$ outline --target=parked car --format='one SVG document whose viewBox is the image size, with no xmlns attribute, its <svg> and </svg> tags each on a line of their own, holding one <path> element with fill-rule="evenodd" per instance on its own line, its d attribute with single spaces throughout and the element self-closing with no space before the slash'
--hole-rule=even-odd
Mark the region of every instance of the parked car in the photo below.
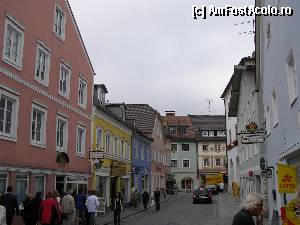
<svg viewBox="0 0 300 225">
<path fill-rule="evenodd" d="M 210 191 L 212 195 L 217 195 L 218 193 L 217 186 L 215 185 L 206 185 L 206 188 Z"/>
<path fill-rule="evenodd" d="M 206 188 L 202 188 L 194 190 L 193 195 L 193 204 L 195 204 L 199 202 L 213 203 L 212 202 L 212 195 L 208 189 Z"/>
</svg>

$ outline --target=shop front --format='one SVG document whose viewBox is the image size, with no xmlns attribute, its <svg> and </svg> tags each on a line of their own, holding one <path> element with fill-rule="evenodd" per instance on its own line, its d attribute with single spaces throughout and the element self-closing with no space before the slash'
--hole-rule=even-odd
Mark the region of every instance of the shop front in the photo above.
<svg viewBox="0 0 300 225">
<path fill-rule="evenodd" d="M 77 176 L 73 176 L 57 175 L 56 178 L 56 189 L 60 194 L 61 195 L 66 192 L 70 190 L 73 192 L 74 191 L 82 190 L 84 192 L 82 193 L 87 193 L 88 189 L 88 177 Z"/>
</svg>

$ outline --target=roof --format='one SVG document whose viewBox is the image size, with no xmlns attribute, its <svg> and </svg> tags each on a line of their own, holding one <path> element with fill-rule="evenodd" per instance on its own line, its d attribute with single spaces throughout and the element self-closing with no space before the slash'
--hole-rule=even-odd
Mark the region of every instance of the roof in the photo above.
<svg viewBox="0 0 300 225">
<path fill-rule="evenodd" d="M 154 126 L 157 116 L 161 117 L 160 116 L 159 112 L 158 112 L 147 104 L 126 104 L 127 108 L 125 112 L 125 120 L 128 121 L 134 122 L 135 127 L 136 127 L 144 133 L 149 135 L 153 133 Z"/>
<path fill-rule="evenodd" d="M 96 75 L 90 59 L 89 55 L 88 55 L 86 47 L 83 41 L 82 35 L 81 34 L 77 23 L 74 15 L 70 4 L 69 1 L 70 0 L 66 0 L 68 8 L 69 8 L 71 16 L 73 20 L 75 27 L 75 28 L 77 32 L 81 43 L 83 48 L 88 61 L 90 65 L 91 69 L 93 73 L 93 75 Z"/>
<path fill-rule="evenodd" d="M 202 132 L 200 132 L 204 130 L 207 131 L 226 131 L 226 127 L 225 116 L 223 115 L 188 115 L 190 118 L 196 134 L 197 139 L 213 141 L 211 140 L 220 141 L 226 140 L 226 137 L 215 137 L 217 136 L 209 137 L 202 137 Z"/>
<path fill-rule="evenodd" d="M 224 98 L 226 93 L 232 84 L 234 80 L 234 76 L 235 74 L 236 73 L 234 72 L 225 88 L 220 98 Z M 244 59 L 243 57 L 239 63 L 239 65 L 245 65 L 245 64 L 248 60 L 252 60 L 255 58 L 249 57 L 244 57 Z M 235 69 L 233 70 L 235 71 Z"/>
<path fill-rule="evenodd" d="M 196 137 L 196 133 L 195 133 L 191 119 L 187 116 L 164 116 L 162 117 L 164 126 L 168 128 L 174 126 L 178 127 L 178 128 L 182 127 L 187 126 L 187 134 L 182 134 L 179 132 L 178 132 L 175 134 L 171 134 L 169 133 L 169 129 L 167 129 L 168 138 L 172 139 L 176 139 L 178 140 L 182 139 L 186 140 L 191 139 L 195 139 Z"/>
</svg>

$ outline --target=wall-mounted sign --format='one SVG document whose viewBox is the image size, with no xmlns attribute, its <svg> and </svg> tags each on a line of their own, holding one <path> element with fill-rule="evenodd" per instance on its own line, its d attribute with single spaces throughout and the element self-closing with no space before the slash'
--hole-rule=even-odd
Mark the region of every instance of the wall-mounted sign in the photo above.
<svg viewBox="0 0 300 225">
<path fill-rule="evenodd" d="M 89 158 L 92 159 L 103 159 L 104 157 L 104 152 L 102 151 L 90 151 L 89 154 Z"/>
<path fill-rule="evenodd" d="M 281 193 L 295 193 L 296 191 L 297 183 L 297 179 L 296 181 L 297 176 L 296 167 L 294 167 L 286 165 L 279 164 L 277 165 L 278 169 L 278 192 Z"/>
<path fill-rule="evenodd" d="M 243 136 L 241 136 L 241 143 L 244 144 L 262 143 L 264 142 L 265 138 L 263 134 L 243 134 Z"/>
</svg>

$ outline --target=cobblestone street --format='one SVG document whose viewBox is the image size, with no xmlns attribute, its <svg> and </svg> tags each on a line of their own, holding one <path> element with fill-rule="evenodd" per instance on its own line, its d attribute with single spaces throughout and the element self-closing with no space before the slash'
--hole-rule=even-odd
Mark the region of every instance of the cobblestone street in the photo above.
<svg viewBox="0 0 300 225">
<path fill-rule="evenodd" d="M 142 212 L 126 218 L 122 219 L 121 224 L 126 225 L 231 225 L 234 214 L 239 210 L 240 201 L 235 200 L 229 193 L 221 194 L 214 196 L 213 200 L 213 204 L 192 204 L 192 193 L 186 193 L 180 192 L 175 198 L 161 204 L 161 211 L 156 212 L 154 208 L 149 209 L 147 212 Z M 99 224 L 101 224 L 101 218 L 99 218 Z"/>
</svg>

